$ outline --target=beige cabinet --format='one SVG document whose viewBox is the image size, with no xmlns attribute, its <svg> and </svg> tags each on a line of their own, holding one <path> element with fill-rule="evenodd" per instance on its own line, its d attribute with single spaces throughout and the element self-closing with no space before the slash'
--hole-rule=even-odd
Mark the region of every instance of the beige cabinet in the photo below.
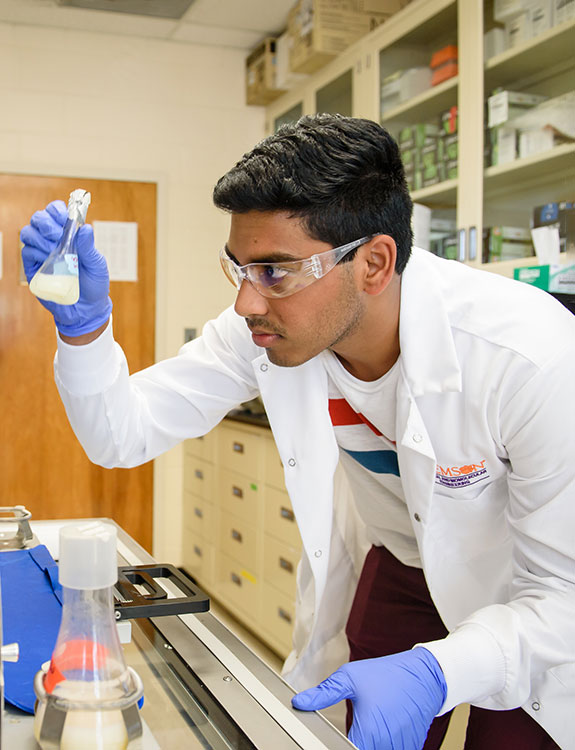
<svg viewBox="0 0 575 750">
<path fill-rule="evenodd" d="M 529 228 L 533 208 L 553 201 L 572 200 L 575 187 L 575 144 L 571 142 L 496 166 L 485 165 L 484 156 L 486 141 L 485 101 L 497 87 L 555 98 L 575 89 L 575 57 L 573 53 L 575 19 L 564 20 L 539 34 L 484 60 L 484 33 L 495 25 L 493 0 L 413 0 L 407 6 L 346 50 L 334 60 L 267 107 L 267 130 L 272 133 L 283 121 L 296 119 L 297 115 L 325 111 L 338 112 L 381 122 L 395 136 L 406 126 L 437 119 L 440 113 L 458 105 L 458 135 L 457 176 L 412 191 L 413 201 L 431 207 L 434 217 L 454 222 L 457 259 L 485 269 L 511 276 L 515 267 L 534 264 L 534 257 L 484 264 L 482 256 L 483 228 L 502 225 Z M 396 71 L 429 63 L 433 51 L 452 44 L 457 45 L 459 56 L 458 74 L 404 101 L 382 107 L 381 89 L 383 80 Z M 325 91 L 336 91 L 332 97 L 326 96 Z"/>
<path fill-rule="evenodd" d="M 292 507 L 284 485 L 283 469 L 270 429 L 227 419 L 204 438 L 186 441 L 184 453 L 184 512 L 183 545 L 184 567 L 214 598 L 284 658 L 289 653 L 295 614 L 296 573 L 301 553 L 301 542 Z"/>
</svg>

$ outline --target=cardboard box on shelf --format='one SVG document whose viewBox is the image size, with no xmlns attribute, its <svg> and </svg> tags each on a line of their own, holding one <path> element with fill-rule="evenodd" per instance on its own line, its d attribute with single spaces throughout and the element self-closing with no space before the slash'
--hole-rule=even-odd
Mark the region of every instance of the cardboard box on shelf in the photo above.
<svg viewBox="0 0 575 750">
<path fill-rule="evenodd" d="M 446 180 L 450 179 L 454 179 L 458 177 L 458 160 L 456 159 L 454 160 L 447 160 L 445 163 L 445 178 Z"/>
<path fill-rule="evenodd" d="M 409 100 L 428 89 L 431 84 L 431 71 L 427 66 L 422 66 L 398 71 L 383 80 L 381 90 L 381 113 L 383 118 L 385 112 L 402 103 Z"/>
<path fill-rule="evenodd" d="M 484 233 L 483 256 L 483 262 L 493 262 L 533 256 L 534 251 L 531 239 L 530 230 L 522 227 L 502 226 L 495 226 L 491 227 L 487 227 Z"/>
<path fill-rule="evenodd" d="M 513 161 L 517 158 L 518 136 L 518 129 L 506 125 L 501 125 L 490 129 L 491 155 L 491 166 L 505 164 Z"/>
<path fill-rule="evenodd" d="M 288 90 L 304 82 L 308 77 L 307 75 L 293 72 L 290 68 L 289 54 L 290 40 L 287 30 L 276 39 L 276 85 L 278 89 L 283 89 Z"/>
<path fill-rule="evenodd" d="M 440 135 L 452 135 L 457 133 L 458 129 L 458 109 L 456 104 L 449 109 L 440 114 Z"/>
<path fill-rule="evenodd" d="M 499 27 L 495 27 L 484 33 L 484 60 L 486 61 L 491 58 L 504 52 L 506 47 L 506 39 L 505 30 Z"/>
<path fill-rule="evenodd" d="M 561 201 L 557 202 L 552 202 L 533 208 L 532 225 L 535 228 L 543 226 L 555 226 L 559 229 L 560 252 L 564 252 L 575 253 L 575 201 Z"/>
<path fill-rule="evenodd" d="M 487 100 L 488 116 L 488 126 L 491 127 L 504 124 L 522 114 L 546 100 L 545 96 L 507 90 L 494 92 Z"/>
<path fill-rule="evenodd" d="M 458 50 L 457 45 L 447 45 L 432 54 L 430 65 L 432 72 L 431 85 L 434 86 L 458 74 Z"/>
<path fill-rule="evenodd" d="M 553 10 L 553 18 L 554 24 L 558 25 L 575 18 L 575 0 L 552 0 Z"/>
<path fill-rule="evenodd" d="M 336 4 L 331 0 L 298 0 L 289 13 L 287 31 L 290 42 L 290 69 L 297 73 L 312 73 L 334 58 L 354 42 L 382 23 L 406 4 L 405 0 L 338 0 Z"/>
<path fill-rule="evenodd" d="M 505 44 L 507 49 L 513 48 L 533 37 L 531 19 L 529 11 L 525 11 L 505 22 L 505 31 L 506 39 Z"/>
<path fill-rule="evenodd" d="M 428 187 L 439 183 L 445 181 L 445 168 L 443 163 L 438 163 L 434 164 L 430 164 L 422 168 L 422 187 Z"/>
<path fill-rule="evenodd" d="M 525 158 L 551 149 L 562 140 L 557 138 L 552 129 L 541 129 L 519 131 L 519 158 Z"/>
<path fill-rule="evenodd" d="M 551 28 L 554 24 L 554 5 L 553 0 L 535 0 L 529 9 L 531 28 L 531 36 L 535 37 Z"/>
<path fill-rule="evenodd" d="M 525 12 L 533 2 L 533 0 L 494 0 L 493 11 L 494 19 L 499 22 L 504 22 L 523 12 Z"/>
<path fill-rule="evenodd" d="M 458 135 L 456 132 L 455 134 L 442 136 L 440 140 L 441 146 L 441 152 L 443 160 L 453 160 L 458 158 Z"/>
<path fill-rule="evenodd" d="M 575 91 L 571 91 L 563 95 L 542 101 L 534 107 L 515 117 L 513 121 L 513 126 L 521 130 L 535 130 L 545 128 L 552 128 L 557 138 L 568 140 L 575 140 Z"/>
<path fill-rule="evenodd" d="M 284 89 L 278 88 L 276 81 L 276 38 L 269 37 L 262 42 L 246 57 L 246 104 L 251 105 L 266 105 L 284 93 Z"/>
<path fill-rule="evenodd" d="M 435 141 L 438 135 L 439 131 L 438 125 L 431 123 L 421 123 L 405 127 L 400 130 L 398 141 L 401 150 L 409 149 L 426 145 Z"/>
<path fill-rule="evenodd" d="M 546 291 L 550 292 L 566 294 L 575 294 L 575 264 L 566 264 L 562 265 L 544 265 L 523 267 L 514 269 L 514 279 L 531 284 Z"/>
</svg>

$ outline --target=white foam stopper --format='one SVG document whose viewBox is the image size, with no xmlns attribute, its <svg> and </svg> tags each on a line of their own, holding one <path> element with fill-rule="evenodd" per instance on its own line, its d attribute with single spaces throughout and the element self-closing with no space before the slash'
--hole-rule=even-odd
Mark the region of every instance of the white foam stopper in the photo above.
<svg viewBox="0 0 575 750">
<path fill-rule="evenodd" d="M 118 577 L 117 562 L 117 534 L 116 527 L 108 523 L 97 521 L 66 525 L 61 528 L 59 546 L 59 582 L 65 587 L 80 590 L 92 590 L 110 587 L 116 583 Z"/>
</svg>

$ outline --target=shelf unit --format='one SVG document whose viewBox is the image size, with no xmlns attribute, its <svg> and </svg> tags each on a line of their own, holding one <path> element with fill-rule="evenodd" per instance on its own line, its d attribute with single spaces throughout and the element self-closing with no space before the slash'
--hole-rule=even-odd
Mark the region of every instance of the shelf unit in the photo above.
<svg viewBox="0 0 575 750">
<path fill-rule="evenodd" d="M 484 167 L 485 100 L 497 86 L 555 97 L 575 88 L 575 56 L 573 52 L 575 21 L 567 21 L 484 62 L 483 57 L 483 30 L 493 25 L 492 3 L 478 0 L 413 0 L 407 6 L 346 50 L 337 58 L 267 107 L 267 129 L 272 133 L 284 114 L 297 106 L 301 113 L 314 113 L 324 90 L 337 80 L 346 80 L 349 88 L 346 101 L 351 103 L 351 115 L 381 122 L 395 136 L 404 125 L 434 120 L 443 111 L 457 104 L 459 120 L 458 178 L 413 191 L 413 200 L 430 207 L 437 216 L 455 219 L 459 241 L 459 259 L 484 269 L 512 276 L 515 267 L 536 262 L 534 257 L 507 262 L 482 263 L 480 246 L 471 258 L 469 237 L 482 238 L 484 227 L 495 225 L 529 226 L 533 206 L 556 200 L 573 200 L 575 196 L 575 144 L 559 145 L 548 151 L 497 166 Z M 396 70 L 430 61 L 430 52 L 448 43 L 457 43 L 459 50 L 459 75 L 381 113 L 380 92 L 383 78 Z"/>
</svg>

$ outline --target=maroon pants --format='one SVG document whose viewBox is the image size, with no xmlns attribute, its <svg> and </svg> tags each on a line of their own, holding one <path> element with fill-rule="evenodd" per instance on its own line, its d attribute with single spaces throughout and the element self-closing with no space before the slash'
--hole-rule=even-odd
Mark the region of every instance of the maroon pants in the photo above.
<svg viewBox="0 0 575 750">
<path fill-rule="evenodd" d="M 351 660 L 378 657 L 411 649 L 417 643 L 444 638 L 448 633 L 431 599 L 422 570 L 404 565 L 383 547 L 372 547 L 366 558 L 346 628 Z M 471 707 L 467 729 L 464 750 L 561 750 L 548 734 L 521 708 L 505 711 L 494 711 Z M 446 734 L 451 713 L 433 719 L 423 750 L 438 750 Z M 348 701 L 348 731 L 351 724 L 351 705 Z"/>
</svg>

